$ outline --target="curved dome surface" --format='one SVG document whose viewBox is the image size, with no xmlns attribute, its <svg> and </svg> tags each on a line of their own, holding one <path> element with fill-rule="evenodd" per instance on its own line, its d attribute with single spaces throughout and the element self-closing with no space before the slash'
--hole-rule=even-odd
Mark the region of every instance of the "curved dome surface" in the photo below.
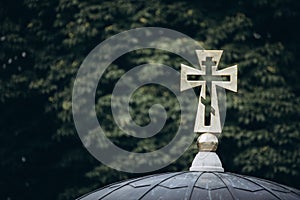
<svg viewBox="0 0 300 200">
<path fill-rule="evenodd" d="M 229 200 L 234 200 L 238 199 L 245 200 L 267 200 L 271 199 L 298 200 L 300 199 L 300 191 L 296 189 L 292 188 L 269 181 L 256 178 L 231 173 L 217 172 L 181 172 L 157 174 L 129 180 L 113 184 L 104 187 L 78 198 L 78 200 L 207 200 L 205 199 L 212 200 L 218 199 Z"/>
</svg>

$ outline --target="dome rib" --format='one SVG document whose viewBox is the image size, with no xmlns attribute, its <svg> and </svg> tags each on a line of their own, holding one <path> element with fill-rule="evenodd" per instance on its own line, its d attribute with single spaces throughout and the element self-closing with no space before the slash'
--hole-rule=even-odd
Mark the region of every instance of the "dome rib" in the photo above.
<svg viewBox="0 0 300 200">
<path fill-rule="evenodd" d="M 214 175 L 218 177 L 221 181 L 221 183 L 222 181 L 228 190 L 233 200 L 234 199 L 239 199 L 234 195 L 234 191 L 231 185 L 227 184 L 219 174 L 219 173 L 212 172 Z"/>
<path fill-rule="evenodd" d="M 263 185 L 256 182 L 244 176 L 238 176 L 240 175 L 230 173 L 231 175 L 237 177 L 245 179 L 261 187 L 272 195 L 276 197 L 276 198 L 280 200 L 281 198 L 271 190 Z"/>
<path fill-rule="evenodd" d="M 300 193 L 295 192 L 295 190 L 294 189 L 284 185 L 280 185 L 280 184 L 274 182 L 274 183 L 267 181 L 264 182 L 269 182 L 267 183 L 273 184 L 279 187 L 283 188 L 296 195 L 299 197 L 300 197 Z"/>
<path fill-rule="evenodd" d="M 186 194 L 188 194 L 188 199 L 186 200 L 191 200 L 192 195 L 194 191 L 195 186 L 197 182 L 204 173 L 205 172 L 201 172 L 195 180 L 193 184 L 191 185 L 193 186 L 188 187 L 187 192 L 186 190 Z"/>
<path fill-rule="evenodd" d="M 140 200 L 146 195 L 154 188 L 160 184 L 166 181 L 179 175 L 181 175 L 189 172 L 179 172 L 181 173 L 176 173 L 176 174 L 162 180 L 152 186 L 139 198 L 137 199 Z"/>
<path fill-rule="evenodd" d="M 143 177 L 130 179 L 126 181 L 121 181 L 114 183 L 112 183 L 106 186 L 93 191 L 86 194 L 77 199 L 78 200 L 83 199 L 91 194 L 98 192 L 102 190 L 110 187 L 116 185 L 121 184 L 123 185 L 121 185 L 116 187 L 105 194 L 98 198 L 98 200 L 100 200 L 104 198 L 115 191 L 121 188 L 134 182 L 149 178 L 154 177 L 158 176 L 156 175 L 158 174 L 151 174 L 153 175 L 145 176 Z M 123 184 L 122 183 L 126 182 L 127 183 Z M 171 172 L 170 173 L 171 175 Z"/>
<path fill-rule="evenodd" d="M 296 191 L 292 188 L 284 185 L 282 185 L 278 183 L 267 180 L 266 180 L 259 178 L 254 178 L 259 180 L 265 182 L 269 184 L 276 185 L 276 186 L 284 189 L 287 190 L 292 193 L 298 196 L 299 197 L 300 197 L 300 193 L 294 192 Z M 234 175 L 236 174 L 228 173 Z"/>
<path fill-rule="evenodd" d="M 115 188 L 99 198 L 99 200 L 103 199 L 104 198 L 112 193 L 117 190 L 122 188 L 123 187 L 135 182 L 148 178 L 154 177 L 156 175 L 149 175 L 149 176 L 137 178 L 129 180 L 127 183 Z M 115 184 L 110 184 L 111 185 L 106 186 L 109 187 L 113 185 Z M 121 181 L 117 183 L 116 184 L 121 183 L 122 183 Z"/>
</svg>

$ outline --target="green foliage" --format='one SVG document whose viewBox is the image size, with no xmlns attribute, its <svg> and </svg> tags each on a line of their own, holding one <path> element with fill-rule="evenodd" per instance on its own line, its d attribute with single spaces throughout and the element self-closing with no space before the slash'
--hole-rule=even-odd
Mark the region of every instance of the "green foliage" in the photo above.
<svg viewBox="0 0 300 200">
<path fill-rule="evenodd" d="M 227 94 L 227 117 L 218 151 L 226 170 L 270 179 L 299 188 L 300 167 L 300 154 L 299 150 L 300 136 L 299 126 L 300 100 L 299 63 L 299 30 L 294 29 L 299 19 L 300 2 L 295 0 L 222 1 L 197 1 L 191 2 L 169 1 L 79 1 L 75 0 L 33 1 L 5 1 L 0 1 L 0 108 L 1 112 L 0 119 L 0 175 L 1 199 L 73 199 L 79 195 L 109 183 L 140 175 L 117 172 L 104 166 L 89 155 L 80 142 L 73 123 L 71 98 L 73 85 L 77 70 L 85 57 L 94 47 L 105 39 L 122 31 L 137 27 L 154 26 L 169 28 L 182 32 L 197 40 L 207 49 L 225 49 L 220 65 L 224 67 L 233 64 L 239 64 L 238 94 Z M 111 94 L 114 85 L 123 74 L 134 66 L 150 62 L 162 63 L 179 70 L 179 66 L 184 60 L 170 53 L 146 49 L 129 53 L 114 62 L 104 74 L 97 92 L 96 107 L 98 118 L 106 133 L 118 146 L 137 152 L 145 152 L 157 149 L 168 143 L 176 131 L 180 114 L 177 99 L 165 88 L 154 85 L 145 86 L 136 91 L 131 102 L 131 114 L 135 122 L 142 125 L 149 123 L 148 109 L 157 102 L 164 104 L 168 117 L 166 125 L 157 137 L 144 140 L 137 140 L 124 134 L 116 125 L 111 114 L 110 105 Z M 181 158 L 158 172 L 169 171 L 187 170 L 197 149 L 193 145 Z"/>
</svg>

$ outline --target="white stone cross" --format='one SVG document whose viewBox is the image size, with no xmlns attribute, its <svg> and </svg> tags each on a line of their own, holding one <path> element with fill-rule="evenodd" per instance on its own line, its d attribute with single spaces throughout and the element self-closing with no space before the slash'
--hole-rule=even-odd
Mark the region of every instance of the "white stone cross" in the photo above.
<svg viewBox="0 0 300 200">
<path fill-rule="evenodd" d="M 181 64 L 181 73 L 180 90 L 182 91 L 196 87 L 201 85 L 200 95 L 194 128 L 194 132 L 201 133 L 207 132 L 210 133 L 221 133 L 222 129 L 221 124 L 216 86 L 222 87 L 232 91 L 237 92 L 237 65 L 236 65 L 220 70 L 217 69 L 223 50 L 195 50 L 199 61 L 200 66 L 200 70 Z M 210 118 L 209 122 L 205 122 L 205 109 L 209 109 L 206 107 L 210 107 Z M 211 99 L 210 106 L 205 106 L 204 102 L 207 101 L 207 93 L 210 94 Z M 229 77 L 229 80 L 226 81 L 221 78 L 223 76 Z M 197 78 L 202 78 L 202 80 L 195 80 L 195 76 Z"/>
</svg>

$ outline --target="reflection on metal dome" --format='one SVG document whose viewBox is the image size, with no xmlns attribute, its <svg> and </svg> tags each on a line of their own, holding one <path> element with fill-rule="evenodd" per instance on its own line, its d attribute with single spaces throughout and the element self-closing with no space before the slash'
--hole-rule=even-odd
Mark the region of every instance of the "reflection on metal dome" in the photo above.
<svg viewBox="0 0 300 200">
<path fill-rule="evenodd" d="M 273 199 L 296 200 L 300 200 L 300 192 L 299 190 L 282 185 L 269 181 L 256 178 L 229 173 L 217 172 L 180 172 L 160 174 L 133 179 L 106 186 L 88 194 L 78 199 L 79 200 L 159 200 L 194 200 L 211 199 L 238 200 L 236 199 L 246 200 L 250 199 L 255 200 L 269 200 Z"/>
</svg>

